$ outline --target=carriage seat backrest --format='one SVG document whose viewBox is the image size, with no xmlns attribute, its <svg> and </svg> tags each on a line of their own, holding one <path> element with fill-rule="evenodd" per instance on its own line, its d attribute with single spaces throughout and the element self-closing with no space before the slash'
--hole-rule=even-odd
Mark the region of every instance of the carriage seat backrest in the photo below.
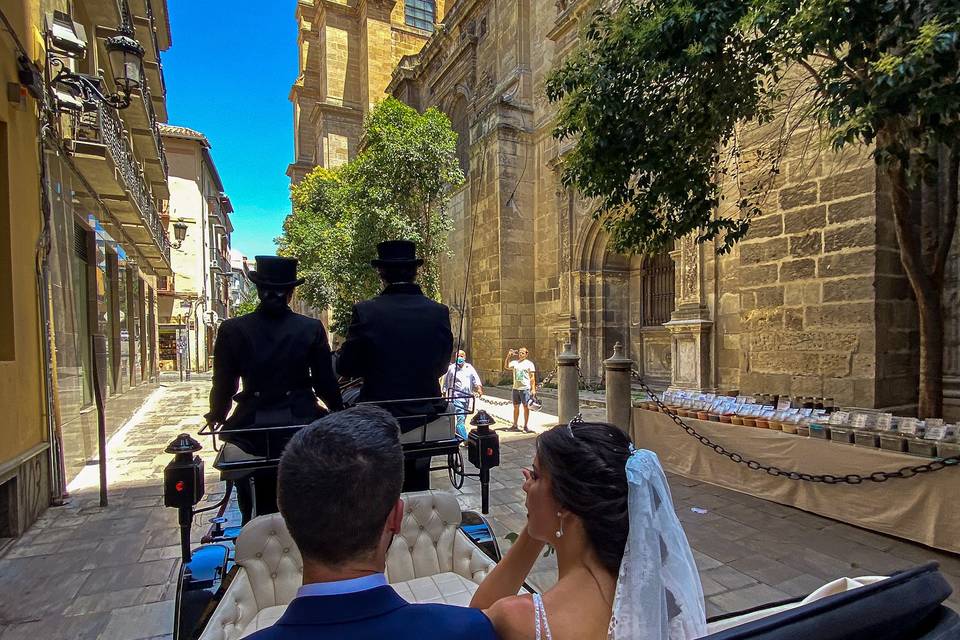
<svg viewBox="0 0 960 640">
<path fill-rule="evenodd" d="M 386 572 L 389 582 L 395 583 L 451 571 L 478 584 L 492 567 L 492 561 L 471 543 L 458 528 L 461 521 L 461 509 L 454 494 L 437 491 L 404 494 L 404 515 L 401 526 L 388 551 Z"/>
<path fill-rule="evenodd" d="M 289 603 L 295 596 L 297 591 L 302 584 L 303 564 L 301 554 L 289 532 L 280 513 L 275 513 L 264 516 L 257 517 L 244 526 L 236 542 L 236 561 L 245 571 L 249 579 L 258 609 Z"/>
</svg>

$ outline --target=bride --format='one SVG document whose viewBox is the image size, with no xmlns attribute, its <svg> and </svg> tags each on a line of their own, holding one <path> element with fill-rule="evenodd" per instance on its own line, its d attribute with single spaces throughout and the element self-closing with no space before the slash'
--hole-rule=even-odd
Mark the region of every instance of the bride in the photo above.
<svg viewBox="0 0 960 640">
<path fill-rule="evenodd" d="M 691 551 L 673 508 L 669 487 L 655 453 L 634 448 L 627 434 L 612 425 L 575 420 L 567 425 L 560 425 L 538 436 L 532 468 L 523 470 L 528 522 L 504 558 L 479 586 L 470 605 L 484 610 L 503 640 L 522 639 L 549 640 L 583 639 L 638 640 L 691 640 L 707 634 L 702 589 Z M 515 596 L 547 543 L 556 549 L 559 577 L 557 583 L 543 594 Z"/>
</svg>

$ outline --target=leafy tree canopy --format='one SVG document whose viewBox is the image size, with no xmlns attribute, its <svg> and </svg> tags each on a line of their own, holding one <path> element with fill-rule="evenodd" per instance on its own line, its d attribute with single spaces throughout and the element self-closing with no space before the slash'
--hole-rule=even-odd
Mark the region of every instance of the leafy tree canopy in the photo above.
<svg viewBox="0 0 960 640">
<path fill-rule="evenodd" d="M 284 234 L 278 239 L 281 254 L 299 257 L 301 274 L 306 280 L 299 293 L 314 308 L 331 308 L 333 329 L 343 333 L 349 323 L 352 304 L 378 294 L 381 282 L 369 263 L 375 256 L 377 243 L 389 239 L 409 239 L 417 242 L 419 254 L 426 262 L 419 279 L 427 295 L 439 297 L 438 257 L 445 252 L 450 223 L 446 211 L 450 189 L 460 186 L 464 179 L 455 154 L 457 137 L 444 113 L 432 108 L 421 114 L 390 96 L 376 105 L 365 121 L 360 154 L 348 163 L 333 169 L 318 167 L 292 189 L 293 210 L 284 223 Z"/>
<path fill-rule="evenodd" d="M 950 0 L 630 0 L 596 10 L 588 24 L 580 47 L 547 82 L 548 98 L 561 102 L 555 135 L 576 138 L 577 144 L 566 160 L 564 180 L 598 202 L 597 212 L 605 221 L 619 250 L 652 250 L 695 230 L 703 241 L 721 236 L 725 248 L 742 238 L 763 197 L 763 184 L 742 190 L 732 210 L 720 207 L 723 181 L 732 171 L 724 150 L 734 149 L 737 126 L 769 124 L 786 98 L 784 80 L 794 68 L 803 67 L 810 81 L 804 113 L 824 125 L 835 149 L 853 143 L 874 143 L 877 162 L 902 168 L 906 179 L 915 183 L 929 173 L 938 143 L 957 146 L 960 3 Z M 765 158 L 776 173 L 776 157 Z"/>
</svg>

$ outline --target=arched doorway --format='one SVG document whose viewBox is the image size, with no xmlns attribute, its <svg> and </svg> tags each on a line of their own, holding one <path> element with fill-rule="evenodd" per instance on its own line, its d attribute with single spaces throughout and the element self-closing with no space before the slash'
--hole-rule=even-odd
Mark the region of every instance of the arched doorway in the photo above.
<svg viewBox="0 0 960 640">
<path fill-rule="evenodd" d="M 603 360 L 611 355 L 617 342 L 623 345 L 625 354 L 634 360 L 636 367 L 648 381 L 659 387 L 666 387 L 671 381 L 671 338 L 663 324 L 669 321 L 675 305 L 675 281 L 674 262 L 668 250 L 650 255 L 628 255 L 617 253 L 610 248 L 606 234 L 595 221 L 581 238 L 579 256 L 579 270 L 577 274 L 578 346 L 584 376 L 591 382 L 598 381 L 603 371 Z"/>
</svg>

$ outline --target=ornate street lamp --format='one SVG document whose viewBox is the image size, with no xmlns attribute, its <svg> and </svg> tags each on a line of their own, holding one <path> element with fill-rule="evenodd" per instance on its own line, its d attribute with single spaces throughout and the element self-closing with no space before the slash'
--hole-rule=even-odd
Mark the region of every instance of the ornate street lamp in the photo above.
<svg viewBox="0 0 960 640">
<path fill-rule="evenodd" d="M 131 104 L 132 94 L 143 86 L 143 71 L 142 62 L 145 50 L 135 38 L 133 27 L 125 16 L 115 35 L 106 39 L 105 46 L 114 76 L 117 93 L 107 94 L 103 91 L 101 79 L 84 74 L 75 73 L 66 67 L 61 55 L 70 58 L 82 58 L 86 51 L 85 34 L 81 27 L 60 12 L 56 12 L 50 20 L 47 34 L 50 45 L 49 61 L 51 66 L 60 68 L 50 84 L 54 86 L 61 85 L 68 93 L 80 95 L 84 103 L 99 101 L 117 109 L 125 109 Z M 78 108 L 72 101 L 60 102 L 64 108 Z M 59 55 L 52 50 L 59 49 Z"/>
<path fill-rule="evenodd" d="M 175 249 L 180 249 L 185 239 L 188 227 L 187 223 L 181 222 L 177 222 L 173 224 L 174 231 L 174 235 L 176 242 L 171 244 L 171 247 Z"/>
</svg>

